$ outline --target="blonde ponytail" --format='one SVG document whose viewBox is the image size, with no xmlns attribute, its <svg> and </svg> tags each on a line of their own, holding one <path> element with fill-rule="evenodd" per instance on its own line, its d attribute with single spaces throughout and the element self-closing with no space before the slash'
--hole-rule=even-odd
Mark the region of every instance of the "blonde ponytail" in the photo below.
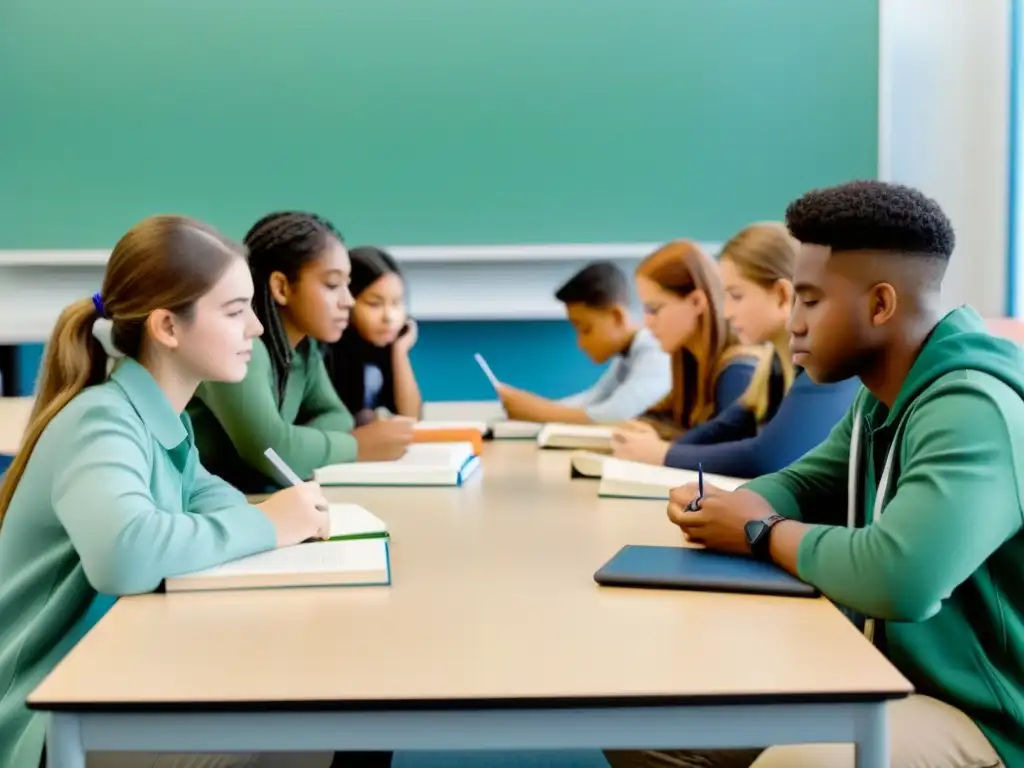
<svg viewBox="0 0 1024 768">
<path fill-rule="evenodd" d="M 93 326 L 99 315 L 91 299 L 83 299 L 68 306 L 61 314 L 52 333 L 44 355 L 35 402 L 27 429 L 17 454 L 9 468 L 0 487 L 0 526 L 34 448 L 44 430 L 56 415 L 77 395 L 87 387 L 103 381 L 106 373 L 107 356 L 101 344 L 92 334 Z"/>
<path fill-rule="evenodd" d="M 757 423 L 761 423 L 767 415 L 770 405 L 770 383 L 776 356 L 773 352 L 763 356 L 758 362 L 747 388 L 739 400 L 740 404 L 752 413 Z M 791 365 L 786 365 L 784 360 L 782 367 L 783 375 L 783 392 L 788 392 L 795 377 L 795 368 Z"/>
<path fill-rule="evenodd" d="M 781 280 L 792 282 L 799 245 L 781 222 L 760 222 L 748 226 L 735 235 L 723 246 L 720 259 L 730 261 L 744 278 L 766 289 L 770 288 Z M 759 424 L 766 418 L 770 405 L 770 385 L 776 355 L 774 351 L 760 359 L 746 390 L 739 400 L 740 404 L 749 410 Z M 782 359 L 784 392 L 788 392 L 795 377 L 795 370 L 790 360 Z"/>
</svg>

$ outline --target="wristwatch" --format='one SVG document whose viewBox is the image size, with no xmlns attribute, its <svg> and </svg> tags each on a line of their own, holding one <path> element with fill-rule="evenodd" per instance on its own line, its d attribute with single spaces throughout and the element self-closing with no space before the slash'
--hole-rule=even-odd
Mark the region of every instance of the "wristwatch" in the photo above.
<svg viewBox="0 0 1024 768">
<path fill-rule="evenodd" d="M 765 518 L 748 521 L 744 526 L 744 532 L 749 546 L 753 555 L 757 560 L 770 561 L 770 541 L 771 529 L 778 523 L 786 519 L 782 515 L 773 514 Z"/>
</svg>

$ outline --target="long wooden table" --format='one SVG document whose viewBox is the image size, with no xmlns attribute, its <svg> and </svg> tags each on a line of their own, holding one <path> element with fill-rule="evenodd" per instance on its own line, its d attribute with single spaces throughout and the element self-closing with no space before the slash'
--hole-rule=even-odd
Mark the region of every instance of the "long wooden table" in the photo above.
<svg viewBox="0 0 1024 768">
<path fill-rule="evenodd" d="M 462 488 L 331 489 L 332 499 L 359 502 L 386 520 L 392 532 L 392 587 L 149 595 L 122 599 L 30 696 L 30 706 L 52 712 L 49 757 L 54 768 L 83 768 L 84 750 L 225 751 L 610 748 L 757 746 L 778 743 L 857 742 L 859 768 L 882 768 L 889 763 L 884 702 L 910 693 L 909 682 L 826 600 L 604 588 L 593 582 L 593 572 L 626 543 L 679 544 L 681 534 L 667 522 L 663 502 L 598 499 L 594 481 L 570 480 L 567 453 L 537 450 L 531 443 L 488 443 L 481 471 Z"/>
</svg>

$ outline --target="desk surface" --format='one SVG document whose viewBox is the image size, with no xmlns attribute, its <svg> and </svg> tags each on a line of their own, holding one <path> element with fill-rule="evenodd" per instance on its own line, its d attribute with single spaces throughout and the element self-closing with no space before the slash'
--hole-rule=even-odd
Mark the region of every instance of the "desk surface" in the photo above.
<svg viewBox="0 0 1024 768">
<path fill-rule="evenodd" d="M 17 451 L 24 433 L 27 426 L 34 398 L 30 397 L 2 397 L 0 401 L 0 455 L 14 455 Z"/>
<path fill-rule="evenodd" d="M 567 453 L 537 450 L 531 443 L 488 443 L 482 470 L 461 489 L 331 489 L 332 499 L 361 503 L 387 521 L 392 532 L 393 586 L 139 596 L 121 600 L 29 698 L 34 707 L 83 711 L 135 709 L 355 709 L 404 707 L 596 705 L 875 699 L 903 696 L 911 685 L 826 600 L 607 588 L 593 582 L 593 572 L 626 543 L 681 544 L 661 502 L 598 499 L 593 481 L 570 481 Z"/>
</svg>

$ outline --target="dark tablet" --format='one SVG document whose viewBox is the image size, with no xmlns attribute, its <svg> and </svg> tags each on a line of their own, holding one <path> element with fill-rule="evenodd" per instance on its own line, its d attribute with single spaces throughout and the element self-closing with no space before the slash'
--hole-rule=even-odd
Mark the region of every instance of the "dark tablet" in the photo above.
<svg viewBox="0 0 1024 768">
<path fill-rule="evenodd" d="M 820 593 L 816 588 L 794 577 L 774 564 L 756 560 L 750 557 L 682 547 L 626 545 L 593 575 L 598 584 L 609 586 L 729 592 L 801 597 L 817 597 Z"/>
</svg>

